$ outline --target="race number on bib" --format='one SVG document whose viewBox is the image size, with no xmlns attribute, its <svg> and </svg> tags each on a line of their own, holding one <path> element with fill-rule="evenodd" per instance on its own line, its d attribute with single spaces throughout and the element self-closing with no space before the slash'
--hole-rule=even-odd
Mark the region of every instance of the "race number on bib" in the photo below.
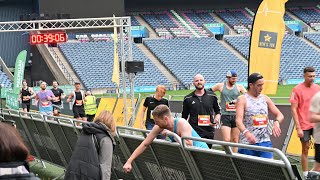
<svg viewBox="0 0 320 180">
<path fill-rule="evenodd" d="M 23 96 L 23 101 L 28 101 L 30 98 L 27 96 Z"/>
<path fill-rule="evenodd" d="M 226 111 L 236 111 L 236 104 L 233 102 L 226 102 Z"/>
<path fill-rule="evenodd" d="M 267 127 L 268 122 L 268 118 L 267 115 L 263 114 L 259 114 L 261 115 L 256 115 L 252 117 L 253 121 L 253 126 L 256 127 Z"/>
<path fill-rule="evenodd" d="M 198 126 L 209 126 L 211 122 L 210 121 L 210 115 L 198 115 Z"/>
<path fill-rule="evenodd" d="M 80 106 L 84 103 L 83 102 L 82 100 L 76 100 L 76 106 Z"/>
<path fill-rule="evenodd" d="M 50 102 L 48 101 L 42 101 L 41 104 L 42 107 L 49 107 L 50 106 Z"/>
</svg>

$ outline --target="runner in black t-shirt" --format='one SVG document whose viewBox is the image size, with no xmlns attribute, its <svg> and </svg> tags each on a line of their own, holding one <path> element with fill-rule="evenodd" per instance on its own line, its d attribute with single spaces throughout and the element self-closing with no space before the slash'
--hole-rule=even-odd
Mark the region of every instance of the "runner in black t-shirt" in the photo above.
<svg viewBox="0 0 320 180">
<path fill-rule="evenodd" d="M 31 87 L 28 87 L 26 80 L 23 80 L 22 85 L 23 83 L 23 86 L 20 91 L 18 99 L 19 102 L 21 102 L 22 106 L 24 112 L 29 112 L 30 110 L 31 99 L 35 97 L 36 94 L 34 92 Z"/>
<path fill-rule="evenodd" d="M 165 86 L 159 85 L 158 85 L 156 89 L 156 92 L 154 96 L 148 97 L 146 98 L 144 103 L 143 106 L 144 106 L 142 112 L 143 110 L 142 116 L 141 114 L 140 128 L 143 129 L 143 126 L 144 124 L 147 130 L 151 130 L 153 127 L 155 123 L 153 118 L 152 116 L 152 112 L 157 106 L 161 104 L 166 105 L 169 107 L 169 104 L 167 99 L 163 98 L 166 92 L 166 90 Z M 147 110 L 146 122 L 144 122 L 145 111 Z"/>
<path fill-rule="evenodd" d="M 55 96 L 55 99 L 54 97 L 52 101 L 53 107 L 53 112 L 54 116 L 59 116 L 61 108 L 62 108 L 62 103 L 61 99 L 63 99 L 67 96 L 64 93 L 64 91 L 62 89 L 58 88 L 58 84 L 57 81 L 53 81 L 53 85 L 52 83 L 53 88 L 51 90 Z"/>
</svg>

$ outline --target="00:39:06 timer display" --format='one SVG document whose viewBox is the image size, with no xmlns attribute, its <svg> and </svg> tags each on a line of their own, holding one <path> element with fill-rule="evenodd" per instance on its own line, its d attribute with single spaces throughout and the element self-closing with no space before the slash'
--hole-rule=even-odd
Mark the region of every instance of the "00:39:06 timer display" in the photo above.
<svg viewBox="0 0 320 180">
<path fill-rule="evenodd" d="M 40 44 L 59 43 L 66 42 L 67 38 L 66 33 L 48 33 L 44 34 L 31 34 L 30 37 L 30 43 L 31 45 Z"/>
</svg>

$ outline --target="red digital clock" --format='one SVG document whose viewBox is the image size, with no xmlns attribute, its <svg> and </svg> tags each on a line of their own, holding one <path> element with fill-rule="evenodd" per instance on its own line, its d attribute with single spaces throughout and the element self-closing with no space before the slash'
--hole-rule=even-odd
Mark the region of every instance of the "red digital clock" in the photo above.
<svg viewBox="0 0 320 180">
<path fill-rule="evenodd" d="M 43 44 L 60 43 L 65 42 L 67 41 L 67 37 L 66 33 L 60 32 L 58 33 L 54 33 L 36 34 L 30 34 L 30 45 Z"/>
</svg>

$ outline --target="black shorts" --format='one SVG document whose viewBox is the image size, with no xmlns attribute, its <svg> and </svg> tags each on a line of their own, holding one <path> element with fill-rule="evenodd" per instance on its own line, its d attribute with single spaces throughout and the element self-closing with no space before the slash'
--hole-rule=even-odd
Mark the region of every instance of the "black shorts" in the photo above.
<svg viewBox="0 0 320 180">
<path fill-rule="evenodd" d="M 315 150 L 315 161 L 319 163 L 320 163 L 320 144 L 314 144 Z"/>
<path fill-rule="evenodd" d="M 234 115 L 223 115 L 222 114 L 221 119 L 222 126 L 226 126 L 231 128 L 235 128 L 237 127 L 236 124 L 236 116 Z"/>
<path fill-rule="evenodd" d="M 87 115 L 87 120 L 88 122 L 92 122 L 94 120 L 95 116 L 96 115 L 88 115 L 87 113 L 86 117 Z"/>
<path fill-rule="evenodd" d="M 61 107 L 61 105 L 53 104 L 53 111 L 57 110 L 58 112 L 59 113 L 60 113 Z"/>
<path fill-rule="evenodd" d="M 300 139 L 301 142 L 309 142 L 311 139 L 312 134 L 313 136 L 313 128 L 308 130 L 303 130 L 304 136 L 301 138 Z"/>
<path fill-rule="evenodd" d="M 23 109 L 27 109 L 27 112 L 31 111 L 30 110 L 30 103 L 26 103 L 22 102 L 22 107 Z"/>
<path fill-rule="evenodd" d="M 74 118 L 77 118 L 82 117 L 80 118 L 86 117 L 84 107 L 82 106 L 73 106 L 73 110 Z"/>
</svg>

